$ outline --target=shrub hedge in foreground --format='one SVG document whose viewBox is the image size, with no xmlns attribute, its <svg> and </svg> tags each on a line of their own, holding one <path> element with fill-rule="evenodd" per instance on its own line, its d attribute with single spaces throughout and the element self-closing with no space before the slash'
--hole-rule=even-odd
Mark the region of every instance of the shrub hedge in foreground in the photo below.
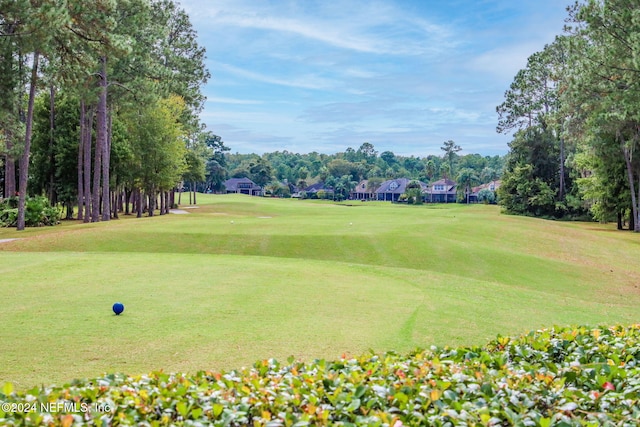
<svg viewBox="0 0 640 427">
<path fill-rule="evenodd" d="M 220 373 L 203 371 L 193 375 L 156 373 L 140 376 L 109 375 L 90 381 L 76 381 L 61 387 L 45 387 L 17 393 L 6 383 L 1 394 L 0 425 L 253 425 L 257 426 L 350 425 L 394 426 L 423 425 L 443 426 L 447 425 L 590 426 L 637 426 L 640 419 L 640 328 L 639 324 L 630 326 L 555 328 L 537 331 L 515 338 L 499 337 L 482 347 L 434 348 L 401 355 L 395 353 L 373 354 L 333 361 L 319 360 L 309 363 L 290 361 L 283 365 L 272 359 L 258 362 L 252 368 Z"/>
</svg>

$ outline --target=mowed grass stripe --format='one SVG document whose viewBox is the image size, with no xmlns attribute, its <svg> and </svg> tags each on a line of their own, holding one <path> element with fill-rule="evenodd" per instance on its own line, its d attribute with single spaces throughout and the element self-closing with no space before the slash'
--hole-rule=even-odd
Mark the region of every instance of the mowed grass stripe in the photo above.
<svg viewBox="0 0 640 427">
<path fill-rule="evenodd" d="M 95 227 L 54 234 L 49 234 L 0 246 L 0 250 L 37 251 L 43 250 L 56 251 L 182 253 L 230 254 L 342 261 L 372 265 L 413 268 L 537 288 L 552 286 L 558 281 L 581 285 L 565 290 L 578 297 L 582 291 L 591 292 L 594 284 L 600 290 L 603 283 L 592 280 L 611 281 L 610 261 L 582 255 L 573 251 L 577 246 L 562 251 L 565 230 L 551 232 L 539 227 L 541 223 L 552 228 L 558 228 L 556 223 L 521 218 L 517 227 L 505 227 L 511 218 L 498 215 L 494 207 L 475 206 L 471 209 L 458 205 L 436 209 L 378 204 L 354 207 L 313 204 L 289 200 L 266 200 L 262 205 L 236 198 L 236 203 L 227 202 L 195 210 L 195 215 L 171 216 L 147 220 L 135 220 L 135 226 L 117 224 L 100 232 Z M 536 225 L 532 231 L 522 226 L 528 223 Z M 253 216 L 246 216 L 249 205 L 253 211 Z M 618 269 L 616 279 L 625 274 Z M 228 217 L 236 218 L 232 225 Z M 584 231 L 579 236 L 588 237 Z"/>
<path fill-rule="evenodd" d="M 151 370 L 186 371 L 240 367 L 266 357 L 287 358 L 290 354 L 300 358 L 337 357 L 343 352 L 358 354 L 369 349 L 406 351 L 418 346 L 482 342 L 498 333 L 515 333 L 549 324 L 619 322 L 632 322 L 635 306 L 616 307 L 615 313 L 607 302 L 585 302 L 543 292 L 510 287 L 502 284 L 430 273 L 418 275 L 411 269 L 375 267 L 371 268 L 343 263 L 229 256 L 148 254 L 39 254 L 32 264 L 11 253 L 6 260 L 17 268 L 2 271 L 8 283 L 22 281 L 21 288 L 2 286 L 6 309 L 0 315 L 1 324 L 11 326 L 3 330 L 3 348 L 0 363 L 0 379 L 28 387 L 40 382 L 47 383 L 117 371 L 135 374 Z M 125 303 L 125 313 L 118 318 L 110 312 L 110 305 L 117 300 Z M 53 275 L 46 279 L 38 270 L 44 264 Z"/>
</svg>

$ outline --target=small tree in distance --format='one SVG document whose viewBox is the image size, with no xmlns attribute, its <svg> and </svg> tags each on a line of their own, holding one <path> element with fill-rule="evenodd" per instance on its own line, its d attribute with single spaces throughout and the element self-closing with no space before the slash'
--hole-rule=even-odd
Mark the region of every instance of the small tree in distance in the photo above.
<svg viewBox="0 0 640 427">
<path fill-rule="evenodd" d="M 420 205 L 423 203 L 422 192 L 422 188 L 419 182 L 414 180 L 408 183 L 405 192 L 407 203 L 410 204 Z"/>
<path fill-rule="evenodd" d="M 449 140 L 444 142 L 441 148 L 445 153 L 444 158 L 447 163 L 449 167 L 449 171 L 448 172 L 449 176 L 455 176 L 454 161 L 458 151 L 459 152 L 463 149 L 452 140 Z"/>
</svg>

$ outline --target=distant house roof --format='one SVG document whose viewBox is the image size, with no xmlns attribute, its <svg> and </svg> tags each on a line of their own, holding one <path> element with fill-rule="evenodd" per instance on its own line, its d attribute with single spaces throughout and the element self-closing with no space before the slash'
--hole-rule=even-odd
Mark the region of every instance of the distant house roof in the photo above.
<svg viewBox="0 0 640 427">
<path fill-rule="evenodd" d="M 326 186 L 324 182 L 319 182 L 305 188 L 304 190 L 305 192 L 316 193 L 319 191 L 333 192 L 334 191 L 332 187 L 330 187 Z"/>
<path fill-rule="evenodd" d="M 432 183 L 431 185 L 444 185 L 447 187 L 452 188 L 450 187 L 456 186 L 456 182 L 445 178 L 446 179 L 441 179 Z"/>
<path fill-rule="evenodd" d="M 370 184 L 370 180 L 362 180 L 357 184 L 351 192 L 351 194 L 373 194 L 377 188 L 369 188 Z"/>
<path fill-rule="evenodd" d="M 475 194 L 479 193 L 480 191 L 484 189 L 488 189 L 492 191 L 496 191 L 500 186 L 501 185 L 501 181 L 500 180 L 496 180 L 485 184 L 475 187 L 472 188 L 472 193 Z"/>
<path fill-rule="evenodd" d="M 367 180 L 361 180 L 357 185 L 354 190 L 354 192 L 367 192 L 368 188 L 368 185 L 369 181 Z"/>
<path fill-rule="evenodd" d="M 382 193 L 403 194 L 405 191 L 408 184 L 413 181 L 417 181 L 420 185 L 423 191 L 426 191 L 428 186 L 423 182 L 406 178 L 398 178 L 390 180 L 384 182 L 376 189 L 375 193 Z"/>
<path fill-rule="evenodd" d="M 455 192 L 456 182 L 448 179 L 441 179 L 430 184 L 430 188 L 429 191 L 433 193 L 444 193 Z M 435 189 L 440 187 L 443 189 Z"/>
<path fill-rule="evenodd" d="M 226 180 L 224 184 L 227 192 L 236 192 L 243 189 L 257 190 L 261 190 L 261 187 L 259 186 L 250 179 L 245 177 L 246 178 L 233 178 Z"/>
</svg>

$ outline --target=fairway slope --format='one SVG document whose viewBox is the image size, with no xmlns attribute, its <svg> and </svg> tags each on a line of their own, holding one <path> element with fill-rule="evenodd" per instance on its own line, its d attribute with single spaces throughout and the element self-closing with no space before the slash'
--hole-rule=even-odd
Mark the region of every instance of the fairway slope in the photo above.
<svg viewBox="0 0 640 427">
<path fill-rule="evenodd" d="M 0 244 L 1 291 L 6 300 L 0 319 L 4 326 L 0 356 L 0 381 L 12 381 L 19 387 L 98 375 L 104 372 L 142 373 L 157 369 L 189 372 L 245 366 L 265 357 L 334 358 L 343 353 L 358 354 L 369 349 L 404 351 L 433 344 L 475 344 L 499 334 L 513 334 L 552 324 L 637 323 L 640 275 L 630 267 L 637 251 L 637 236 L 627 233 L 610 233 L 596 224 L 560 223 L 500 215 L 496 207 L 451 205 L 418 207 L 373 203 L 350 206 L 314 202 L 226 196 L 202 196 L 203 204 L 189 214 L 137 219 L 130 218 L 98 224 L 66 226 L 57 229 L 27 230 L 22 239 Z M 125 303 L 125 313 L 116 317 L 110 310 L 116 300 Z M 14 232 L 2 230 L 0 238 L 14 237 Z"/>
</svg>

